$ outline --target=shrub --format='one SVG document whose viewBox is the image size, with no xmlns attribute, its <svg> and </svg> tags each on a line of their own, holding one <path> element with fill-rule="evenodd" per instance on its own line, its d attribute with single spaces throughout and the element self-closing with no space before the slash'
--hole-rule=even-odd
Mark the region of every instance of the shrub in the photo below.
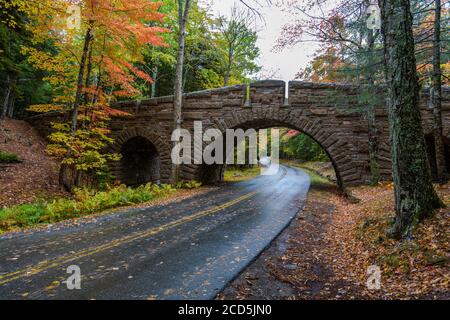
<svg viewBox="0 0 450 320">
<path fill-rule="evenodd" d="M 15 226 L 20 227 L 24 227 L 33 225 L 39 222 L 42 216 L 44 216 L 46 212 L 45 203 L 40 202 L 33 204 L 25 204 L 4 209 L 0 209 L 0 229 L 8 229 Z"/>
<path fill-rule="evenodd" d="M 20 161 L 17 155 L 13 153 L 4 152 L 0 151 L 0 163 L 19 163 Z"/>
<path fill-rule="evenodd" d="M 180 182 L 175 186 L 179 189 L 194 189 L 198 188 L 202 186 L 202 183 L 194 180 L 195 181 L 184 182 Z"/>
<path fill-rule="evenodd" d="M 30 226 L 42 223 L 51 223 L 79 216 L 103 211 L 112 208 L 147 202 L 155 198 L 166 196 L 176 190 L 172 185 L 166 185 L 158 186 L 156 185 L 148 184 L 136 188 L 132 188 L 122 185 L 103 191 L 97 191 L 85 188 L 75 190 L 74 199 L 62 198 L 47 202 L 42 201 L 34 203 L 15 206 L 10 208 L 0 209 L 0 231 L 10 230 L 14 228 Z M 193 188 L 199 183 L 185 183 L 185 187 Z"/>
</svg>

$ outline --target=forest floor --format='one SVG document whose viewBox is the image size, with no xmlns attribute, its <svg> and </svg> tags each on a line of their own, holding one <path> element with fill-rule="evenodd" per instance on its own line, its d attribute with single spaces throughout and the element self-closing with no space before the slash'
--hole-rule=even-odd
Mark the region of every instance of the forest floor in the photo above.
<svg viewBox="0 0 450 320">
<path fill-rule="evenodd" d="M 5 120 L 0 120 L 0 151 L 16 154 L 21 162 L 17 163 L 0 163 L 0 208 L 13 206 L 26 203 L 32 203 L 38 200 L 46 199 L 67 198 L 71 198 L 74 196 L 64 191 L 59 185 L 58 178 L 58 164 L 46 154 L 46 141 L 32 126 L 25 121 L 7 119 Z M 211 188 L 204 187 L 197 191 L 195 190 L 181 189 L 163 201 L 167 201 L 171 200 L 176 201 L 210 190 Z M 147 204 L 141 204 L 140 206 L 149 205 Z"/>
<path fill-rule="evenodd" d="M 0 120 L 0 151 L 12 153 L 16 154 L 21 162 L 13 164 L 0 164 L 0 208 L 20 204 L 33 202 L 41 198 L 66 197 L 70 196 L 59 187 L 58 178 L 58 166 L 45 152 L 46 144 L 44 139 L 39 135 L 37 131 L 26 122 L 18 120 Z"/>
<path fill-rule="evenodd" d="M 450 277 L 449 264 L 449 241 L 450 213 L 448 208 L 440 210 L 436 214 L 419 225 L 414 231 L 411 239 L 398 242 L 386 237 L 387 231 L 394 215 L 393 192 L 393 184 L 385 184 L 374 187 L 365 186 L 352 189 L 352 194 L 361 200 L 359 203 L 351 203 L 340 195 L 335 186 L 317 177 L 315 172 L 311 170 L 312 184 L 306 205 L 289 227 L 275 240 L 271 246 L 219 295 L 217 299 L 450 299 L 449 282 Z M 379 267 L 381 272 L 379 289 L 368 290 L 367 282 L 373 271 L 368 272 L 369 265 Z M 436 187 L 445 204 L 450 205 L 450 184 Z"/>
</svg>

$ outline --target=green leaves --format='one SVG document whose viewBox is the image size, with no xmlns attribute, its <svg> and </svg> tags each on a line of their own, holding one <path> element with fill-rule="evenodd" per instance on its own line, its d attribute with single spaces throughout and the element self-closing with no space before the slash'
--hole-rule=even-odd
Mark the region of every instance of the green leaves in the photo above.
<svg viewBox="0 0 450 320">
<path fill-rule="evenodd" d="M 289 157 L 293 157 L 301 161 L 327 161 L 328 157 L 322 147 L 311 138 L 305 134 L 300 133 L 294 136 L 289 137 L 281 141 L 280 149 L 282 153 L 283 153 Z"/>
<path fill-rule="evenodd" d="M 219 22 L 228 23 L 226 19 L 215 19 L 204 9 L 198 5 L 198 1 L 193 1 L 190 11 L 187 26 L 184 72 L 184 92 L 189 92 L 222 87 L 227 73 L 229 58 L 228 44 L 225 36 L 218 27 Z M 159 11 L 166 14 L 164 26 L 173 31 L 162 35 L 169 47 L 144 47 L 145 64 L 143 68 L 149 72 L 155 79 L 156 96 L 173 95 L 175 67 L 177 52 L 177 37 L 178 23 L 177 18 L 178 12 L 174 1 L 165 1 Z M 228 84 L 248 83 L 250 75 L 261 69 L 255 62 L 259 54 L 259 50 L 256 45 L 257 35 L 247 24 L 231 24 L 231 29 L 239 31 L 239 41 L 233 41 L 233 51 Z M 150 95 L 151 87 L 142 83 L 143 91 Z"/>
<path fill-rule="evenodd" d="M 16 163 L 20 162 L 20 161 L 17 155 L 12 153 L 4 152 L 0 151 L 0 163 Z"/>
<path fill-rule="evenodd" d="M 176 191 L 174 187 L 167 185 L 158 186 L 158 185 L 147 184 L 136 188 L 130 188 L 123 185 L 117 186 L 103 191 L 97 192 L 91 189 L 83 188 L 75 190 L 74 199 L 61 198 L 50 201 L 39 201 L 35 203 L 20 205 L 4 209 L 0 209 L 0 232 L 20 227 L 27 227 L 44 223 L 51 223 L 84 215 L 96 213 L 113 208 L 143 203 L 169 195 Z M 192 182 L 185 184 L 181 187 L 190 189 L 198 187 L 198 183 Z"/>
</svg>

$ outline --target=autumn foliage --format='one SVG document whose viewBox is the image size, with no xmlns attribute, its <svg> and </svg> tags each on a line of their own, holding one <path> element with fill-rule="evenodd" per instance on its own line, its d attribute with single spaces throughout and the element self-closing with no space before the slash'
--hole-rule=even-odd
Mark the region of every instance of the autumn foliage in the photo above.
<svg viewBox="0 0 450 320">
<path fill-rule="evenodd" d="M 135 83 L 137 79 L 149 83 L 153 81 L 146 72 L 136 67 L 143 59 L 142 51 L 143 45 L 158 46 L 165 46 L 162 34 L 169 31 L 160 26 L 165 16 L 158 11 L 163 2 L 143 0 L 91 0 L 77 1 L 55 0 L 36 0 L 26 1 L 14 0 L 9 5 L 28 17 L 31 23 L 27 24 L 33 40 L 32 45 L 22 47 L 22 52 L 27 55 L 30 63 L 47 74 L 46 79 L 53 89 L 53 101 L 49 104 L 31 105 L 28 110 L 36 112 L 63 111 L 70 115 L 70 119 L 62 123 L 53 123 L 54 132 L 50 136 L 49 154 L 61 160 L 62 170 L 70 172 L 70 180 L 67 173 L 61 172 L 62 182 L 68 188 L 79 183 L 81 173 L 97 173 L 107 170 L 107 162 L 120 159 L 119 154 L 108 154 L 102 149 L 113 141 L 109 136 L 107 121 L 112 117 L 129 115 L 111 107 L 111 103 L 118 98 L 137 98 L 142 95 Z M 46 43 L 52 43 L 51 50 L 42 49 Z M 10 24 L 15 25 L 12 17 Z"/>
</svg>

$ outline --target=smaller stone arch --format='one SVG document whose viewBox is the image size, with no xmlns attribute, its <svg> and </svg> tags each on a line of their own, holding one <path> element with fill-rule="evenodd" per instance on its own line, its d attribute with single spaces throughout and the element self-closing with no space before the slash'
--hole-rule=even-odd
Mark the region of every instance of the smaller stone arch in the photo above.
<svg viewBox="0 0 450 320">
<path fill-rule="evenodd" d="M 116 178 L 123 183 L 130 186 L 134 186 L 149 183 L 165 183 L 169 181 L 170 175 L 170 146 L 165 143 L 160 135 L 154 130 L 136 127 L 123 130 L 114 138 L 115 142 L 110 147 L 111 151 L 122 155 L 121 160 L 110 164 L 111 171 Z"/>
</svg>

